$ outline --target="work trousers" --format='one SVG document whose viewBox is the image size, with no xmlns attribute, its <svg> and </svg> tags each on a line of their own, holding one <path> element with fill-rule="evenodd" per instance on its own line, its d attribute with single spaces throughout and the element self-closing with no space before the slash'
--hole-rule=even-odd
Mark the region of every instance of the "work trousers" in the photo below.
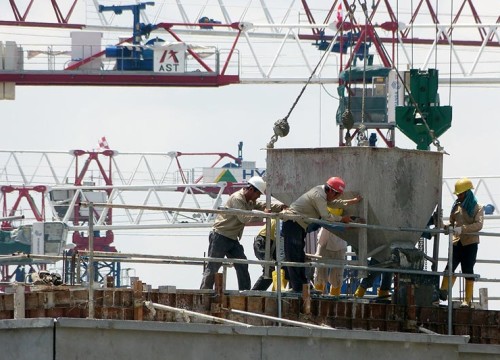
<svg viewBox="0 0 500 360">
<path fill-rule="evenodd" d="M 477 255 L 478 249 L 478 244 L 476 243 L 464 246 L 460 241 L 455 245 L 453 246 L 452 270 L 454 273 L 459 264 L 461 264 L 461 269 L 463 274 L 474 274 L 474 266 L 476 262 Z M 448 268 L 448 264 L 445 269 L 445 273 Z M 469 280 L 474 280 L 473 278 Z"/>
<path fill-rule="evenodd" d="M 380 286 L 380 290 L 387 290 L 387 291 L 391 289 L 393 273 L 389 272 L 382 272 L 370 271 L 367 277 L 362 279 L 360 285 L 365 289 L 372 287 L 374 282 L 377 277 L 381 275 L 382 277 Z M 372 257 L 368 263 L 368 266 L 375 266 L 380 263 Z"/>
<path fill-rule="evenodd" d="M 285 260 L 291 262 L 305 263 L 305 253 L 304 249 L 305 245 L 305 238 L 306 232 L 298 223 L 292 220 L 283 222 L 282 230 L 285 246 Z M 287 267 L 288 270 L 289 282 L 290 287 L 296 292 L 302 292 L 302 285 L 307 284 L 307 280 L 304 267 Z"/>
<path fill-rule="evenodd" d="M 247 259 L 245 255 L 243 246 L 236 240 L 234 240 L 212 231 L 209 236 L 209 240 L 208 257 L 218 258 Z M 212 289 L 215 281 L 215 276 L 222 264 L 219 262 L 209 262 L 206 267 L 203 276 L 202 282 L 200 288 L 203 289 Z M 234 266 L 237 276 L 239 290 L 249 290 L 251 285 L 250 275 L 248 269 L 248 264 L 241 264 L 235 263 Z"/>
<path fill-rule="evenodd" d="M 275 269 L 274 266 L 269 266 L 269 270 L 267 274 L 265 272 L 265 266 L 263 266 L 262 274 L 253 286 L 251 290 L 256 290 L 263 291 L 267 290 L 272 283 L 272 273 Z M 259 235 L 255 237 L 253 246 L 255 255 L 257 259 L 261 260 L 265 260 L 265 254 L 266 238 Z M 273 241 L 270 248 L 271 252 L 271 256 L 272 260 L 276 260 L 276 251 L 274 241 Z"/>
<path fill-rule="evenodd" d="M 342 286 L 343 280 L 344 267 L 334 267 L 330 268 L 322 267 L 316 267 L 314 275 L 314 284 L 326 284 L 327 279 L 331 286 L 335 288 L 339 288 Z M 346 248 L 336 251 L 332 250 L 328 250 L 325 245 L 318 244 L 316 255 L 321 256 L 325 260 L 329 259 L 336 260 L 340 260 L 344 261 L 346 256 Z"/>
</svg>

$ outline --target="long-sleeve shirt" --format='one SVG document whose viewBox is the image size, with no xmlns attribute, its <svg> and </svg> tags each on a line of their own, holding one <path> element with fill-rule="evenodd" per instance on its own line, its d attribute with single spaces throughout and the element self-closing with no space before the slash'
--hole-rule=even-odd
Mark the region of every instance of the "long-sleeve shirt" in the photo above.
<svg viewBox="0 0 500 360">
<path fill-rule="evenodd" d="M 330 251 L 336 251 L 345 250 L 347 247 L 347 242 L 338 236 L 324 228 L 322 228 L 318 234 L 318 244 Z"/>
<path fill-rule="evenodd" d="M 450 216 L 450 224 L 455 227 L 462 227 L 462 231 L 460 235 L 454 235 L 453 243 L 461 242 L 463 246 L 481 242 L 478 235 L 470 235 L 470 233 L 478 232 L 482 229 L 483 225 L 484 217 L 484 210 L 483 205 L 477 204 L 474 209 L 472 217 L 468 215 L 466 211 L 458 204 L 453 210 Z"/>
<path fill-rule="evenodd" d="M 347 206 L 347 202 L 343 200 L 335 200 L 327 203 L 327 196 L 325 190 L 324 185 L 318 185 L 308 191 L 295 200 L 286 211 L 296 214 L 302 215 L 306 217 L 320 219 L 327 221 L 340 222 L 342 218 L 341 216 L 333 215 L 328 212 L 327 206 L 330 205 L 333 207 L 342 207 Z M 308 224 L 301 220 L 295 220 L 306 230 Z"/>
<path fill-rule="evenodd" d="M 241 239 L 244 228 L 247 223 L 259 221 L 260 219 L 255 217 L 244 215 L 222 214 L 218 214 L 212 229 L 219 234 L 237 241 Z M 266 203 L 258 200 L 255 202 L 251 201 L 247 203 L 244 193 L 244 188 L 231 195 L 225 204 L 225 207 L 230 209 L 251 210 L 259 210 L 264 211 L 266 207 Z M 271 203 L 271 211 L 278 212 L 282 210 L 282 204 Z"/>
</svg>

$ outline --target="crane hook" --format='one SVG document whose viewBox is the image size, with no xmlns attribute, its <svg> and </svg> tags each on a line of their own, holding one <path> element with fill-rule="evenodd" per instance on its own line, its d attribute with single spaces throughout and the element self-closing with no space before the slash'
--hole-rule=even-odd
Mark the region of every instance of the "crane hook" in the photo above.
<svg viewBox="0 0 500 360">
<path fill-rule="evenodd" d="M 267 144 L 267 148 L 274 148 L 274 144 L 278 139 L 279 137 L 283 137 L 287 136 L 290 130 L 290 127 L 286 117 L 282 119 L 280 119 L 275 122 L 273 128 L 274 134 L 271 138 L 270 142 Z"/>
</svg>

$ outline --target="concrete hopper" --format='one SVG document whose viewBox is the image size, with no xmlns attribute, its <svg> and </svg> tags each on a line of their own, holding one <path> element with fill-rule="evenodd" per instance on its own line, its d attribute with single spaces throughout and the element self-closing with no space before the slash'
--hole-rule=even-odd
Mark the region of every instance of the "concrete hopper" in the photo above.
<svg viewBox="0 0 500 360">
<path fill-rule="evenodd" d="M 349 198 L 358 193 L 364 197 L 362 202 L 347 209 L 346 214 L 358 215 L 366 219 L 367 224 L 403 228 L 425 228 L 436 207 L 440 204 L 442 184 L 442 168 L 443 158 L 441 153 L 393 148 L 355 147 L 341 147 L 337 148 L 269 149 L 267 153 L 267 182 L 273 196 L 288 205 L 312 187 L 324 183 L 330 176 L 340 176 L 346 181 L 345 198 Z M 412 248 L 420 238 L 421 233 L 404 231 L 395 231 L 375 229 L 355 229 L 351 228 L 337 234 L 343 238 L 357 251 L 360 258 L 372 256 L 381 261 L 388 260 L 393 246 Z"/>
</svg>

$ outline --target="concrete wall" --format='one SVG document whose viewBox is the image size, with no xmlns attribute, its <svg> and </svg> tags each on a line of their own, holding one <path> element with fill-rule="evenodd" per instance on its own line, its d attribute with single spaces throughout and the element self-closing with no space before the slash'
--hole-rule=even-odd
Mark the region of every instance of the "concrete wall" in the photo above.
<svg viewBox="0 0 500 360">
<path fill-rule="evenodd" d="M 109 320 L 69 319 L 45 319 L 0 320 L 0 346 L 2 350 L 1 358 L 10 359 L 37 360 L 54 359 L 59 360 L 86 359 L 186 359 L 228 359 L 249 360 L 286 358 L 291 359 L 313 358 L 319 360 L 340 357 L 347 360 L 365 358 L 369 356 L 386 359 L 477 359 L 497 359 L 500 349 L 499 345 L 468 345 L 468 337 L 350 330 L 313 330 L 285 327 L 246 327 L 201 324 L 169 323 Z"/>
<path fill-rule="evenodd" d="M 338 148 L 294 149 L 269 149 L 267 153 L 267 177 L 269 189 L 274 197 L 288 205 L 309 189 L 317 185 L 324 184 L 329 177 L 341 176 L 346 181 L 346 197 L 350 197 L 354 194 L 361 194 L 365 200 L 347 210 L 350 215 L 359 215 L 365 218 L 368 224 L 388 227 L 425 228 L 434 210 L 441 200 L 443 154 L 435 152 L 399 149 L 394 148 L 353 147 L 342 147 Z M 419 232 L 393 231 L 370 229 L 366 233 L 367 239 L 368 253 L 385 246 L 386 248 L 374 256 L 382 262 L 390 256 L 389 246 L 395 243 L 413 247 L 421 236 Z M 354 229 L 338 234 L 357 250 L 362 250 L 358 244 L 360 231 Z"/>
</svg>

